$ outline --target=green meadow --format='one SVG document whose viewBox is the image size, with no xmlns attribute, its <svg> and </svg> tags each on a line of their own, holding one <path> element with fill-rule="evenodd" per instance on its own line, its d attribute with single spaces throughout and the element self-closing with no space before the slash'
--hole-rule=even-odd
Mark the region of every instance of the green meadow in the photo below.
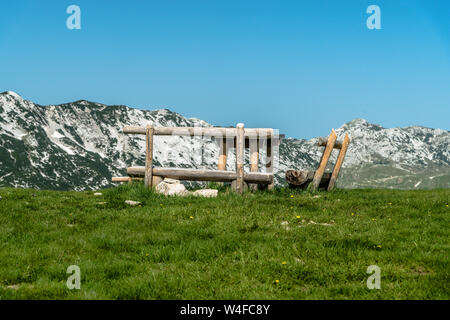
<svg viewBox="0 0 450 320">
<path fill-rule="evenodd" d="M 328 193 L 283 189 L 268 191 L 246 192 L 241 196 L 234 194 L 226 187 L 220 187 L 218 198 L 182 197 L 165 197 L 144 188 L 142 184 L 137 183 L 99 191 L 103 194 L 95 197 L 94 192 L 76 192 L 2 188 L 0 204 L 0 299 L 450 299 L 449 233 L 450 227 L 450 189 L 408 191 L 371 189 L 337 190 Z M 81 271 L 81 288 L 69 290 L 66 284 L 68 278 L 67 267 L 77 264 Z M 380 289 L 367 289 L 367 268 L 373 264 L 380 268 Z M 141 205 L 130 207 L 124 200 L 140 201 Z"/>
</svg>

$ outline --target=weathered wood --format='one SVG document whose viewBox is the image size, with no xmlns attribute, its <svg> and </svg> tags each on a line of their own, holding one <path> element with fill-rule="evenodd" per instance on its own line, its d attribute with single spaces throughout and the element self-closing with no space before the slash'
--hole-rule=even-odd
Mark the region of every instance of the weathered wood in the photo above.
<svg viewBox="0 0 450 320">
<path fill-rule="evenodd" d="M 295 188 L 306 189 L 311 182 L 312 182 L 314 177 L 315 171 L 295 170 L 287 170 L 285 176 L 286 180 L 290 188 Z M 331 176 L 331 172 L 324 172 L 319 187 L 321 189 L 326 189 L 330 180 Z"/>
<path fill-rule="evenodd" d="M 343 142 L 337 159 L 333 170 L 331 178 L 328 185 L 328 191 L 331 191 L 334 187 L 339 174 L 340 169 L 344 160 L 348 147 L 350 140 L 348 134 L 346 134 Z"/>
<path fill-rule="evenodd" d="M 221 138 L 219 141 L 219 151 L 218 170 L 226 170 L 227 160 L 227 151 L 228 153 L 227 139 L 225 138 Z"/>
<path fill-rule="evenodd" d="M 237 136 L 237 132 L 235 128 L 213 127 L 154 127 L 154 135 L 166 135 L 189 136 L 197 136 L 220 137 L 227 137 L 229 138 Z M 273 135 L 273 128 L 249 128 L 244 130 L 244 136 L 252 135 L 260 136 Z M 134 126 L 125 126 L 122 131 L 127 134 L 146 134 L 146 127 Z"/>
<path fill-rule="evenodd" d="M 328 161 L 332 151 L 335 144 L 336 138 L 337 138 L 334 129 L 332 129 L 332 131 L 328 138 L 328 141 L 323 153 L 319 166 L 315 173 L 313 180 L 312 185 L 313 190 L 317 190 L 321 181 L 323 175 Z"/>
<path fill-rule="evenodd" d="M 146 151 L 145 164 L 145 168 L 144 183 L 146 187 L 151 188 L 152 186 L 152 178 L 153 156 L 153 140 L 154 130 L 152 126 L 153 125 L 148 125 L 146 129 Z"/>
<path fill-rule="evenodd" d="M 140 181 L 144 181 L 144 178 L 140 177 L 131 177 L 127 176 L 129 177 L 112 177 L 111 181 L 114 182 L 125 182 Z M 163 179 L 162 177 L 158 176 L 153 176 L 152 179 L 152 185 L 155 186 L 159 184 Z"/>
<path fill-rule="evenodd" d="M 129 177 L 112 177 L 111 181 L 114 182 L 128 182 L 133 180 L 135 178 Z M 141 180 L 143 179 L 141 178 L 136 178 Z"/>
<path fill-rule="evenodd" d="M 326 146 L 328 141 L 328 137 L 319 137 L 318 140 L 318 146 Z M 334 145 L 333 148 L 337 149 L 341 149 L 344 141 L 336 140 Z"/>
<path fill-rule="evenodd" d="M 237 137 L 236 135 L 236 173 L 237 177 L 236 182 L 236 192 L 241 194 L 243 192 L 244 186 L 244 124 L 240 123 L 236 126 Z"/>
<path fill-rule="evenodd" d="M 227 171 L 203 169 L 170 168 L 161 168 L 155 167 L 153 170 L 153 176 L 172 178 L 180 180 L 201 181 L 215 181 L 230 182 L 237 179 L 237 174 L 233 171 Z M 267 184 L 273 182 L 273 175 L 268 173 L 254 172 L 255 173 L 248 172 L 244 172 L 244 181 L 250 183 Z M 129 167 L 127 170 L 127 174 L 133 177 L 142 177 L 145 171 L 145 167 Z"/>
<path fill-rule="evenodd" d="M 273 169 L 273 164 L 272 141 L 271 137 L 267 137 L 266 146 L 266 172 L 271 173 L 272 175 Z M 267 186 L 268 188 L 268 190 L 272 190 L 274 187 L 274 182 L 273 182 Z"/>
<path fill-rule="evenodd" d="M 258 172 L 259 154 L 259 139 L 257 138 L 252 138 L 249 140 L 250 162 L 250 172 Z M 257 190 L 257 185 L 252 183 L 249 187 L 253 190 Z"/>
</svg>

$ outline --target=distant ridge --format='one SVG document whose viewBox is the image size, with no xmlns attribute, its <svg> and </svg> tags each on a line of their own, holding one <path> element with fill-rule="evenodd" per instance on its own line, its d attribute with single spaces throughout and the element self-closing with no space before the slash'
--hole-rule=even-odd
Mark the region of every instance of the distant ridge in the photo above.
<svg viewBox="0 0 450 320">
<path fill-rule="evenodd" d="M 83 100 L 58 105 L 42 106 L 24 99 L 12 90 L 0 93 L 0 186 L 69 190 L 85 190 L 112 186 L 109 179 L 114 175 L 124 175 L 126 166 L 143 164 L 144 141 L 142 137 L 123 135 L 121 130 L 124 125 L 144 125 L 150 122 L 157 126 L 213 126 L 201 119 L 184 117 L 167 109 L 151 110 L 140 110 L 121 105 L 110 106 Z M 352 139 L 337 187 L 362 187 L 414 189 L 419 188 L 450 188 L 450 131 L 414 126 L 402 128 L 384 128 L 360 118 L 346 123 L 336 130 L 340 139 L 346 131 Z M 184 137 L 158 137 L 155 142 L 155 164 L 166 166 L 216 168 L 219 149 L 214 142 Z M 315 169 L 322 150 L 316 146 L 317 139 L 306 140 L 289 138 L 284 140 L 280 146 L 276 178 L 277 185 L 284 185 L 284 172 L 288 169 Z M 228 169 L 233 170 L 234 155 L 230 155 Z"/>
</svg>

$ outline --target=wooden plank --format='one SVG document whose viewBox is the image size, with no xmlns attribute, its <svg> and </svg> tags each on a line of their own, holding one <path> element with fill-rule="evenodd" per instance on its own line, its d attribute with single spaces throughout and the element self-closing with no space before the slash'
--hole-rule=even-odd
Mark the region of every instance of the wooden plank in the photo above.
<svg viewBox="0 0 450 320">
<path fill-rule="evenodd" d="M 230 182 L 237 179 L 237 174 L 233 171 L 202 169 L 172 168 L 161 168 L 155 167 L 153 170 L 153 176 L 172 178 L 180 180 L 203 181 L 215 181 Z M 267 184 L 273 182 L 273 174 L 257 172 L 252 173 L 244 172 L 244 181 L 251 183 Z M 127 174 L 133 177 L 143 177 L 145 172 L 145 167 L 129 167 L 127 170 Z"/>
<path fill-rule="evenodd" d="M 325 148 L 318 168 L 315 173 L 313 180 L 312 185 L 313 190 L 317 190 L 321 181 L 323 175 L 328 161 L 334 146 L 337 137 L 335 132 L 333 128 L 330 135 L 329 135 L 327 144 Z"/>
<path fill-rule="evenodd" d="M 272 141 L 271 136 L 269 136 L 267 137 L 266 146 L 266 172 L 272 174 L 273 170 L 273 158 Z M 274 184 L 272 181 L 272 183 L 268 185 L 268 190 L 272 190 L 274 188 Z"/>
<path fill-rule="evenodd" d="M 236 128 L 212 127 L 154 127 L 154 135 L 164 135 L 187 136 L 194 136 L 217 137 L 223 137 L 232 138 L 237 136 Z M 244 130 L 244 137 L 255 136 L 262 137 L 268 136 L 272 136 L 274 130 L 271 128 L 248 128 Z M 130 134 L 146 134 L 146 127 L 134 126 L 125 126 L 123 129 L 123 133 Z M 284 135 L 280 134 L 279 139 L 284 138 Z"/>
<path fill-rule="evenodd" d="M 328 138 L 326 137 L 319 137 L 318 140 L 318 146 L 326 146 L 328 141 Z M 343 142 L 339 140 L 336 140 L 335 144 L 334 144 L 333 148 L 340 149 L 342 148 Z"/>
<path fill-rule="evenodd" d="M 340 169 L 342 165 L 349 145 L 350 141 L 348 134 L 346 134 L 340 151 L 334 167 L 330 181 L 328 185 L 328 191 L 331 191 L 334 187 L 339 174 Z"/>
<path fill-rule="evenodd" d="M 134 178 L 128 177 L 112 177 L 111 181 L 114 182 L 128 182 L 132 180 Z M 139 178 L 137 178 L 141 180 L 143 179 Z"/>
<path fill-rule="evenodd" d="M 219 140 L 219 151 L 218 170 L 226 170 L 227 158 L 227 154 L 228 148 L 227 143 L 227 139 L 224 137 Z"/>
<path fill-rule="evenodd" d="M 243 192 L 244 186 L 244 124 L 240 123 L 236 126 L 237 137 L 236 135 L 236 173 L 237 177 L 236 182 L 236 192 L 240 194 L 244 193 Z"/>
<path fill-rule="evenodd" d="M 249 139 L 250 159 L 250 172 L 258 172 L 259 154 L 259 139 L 257 138 L 251 138 Z M 257 184 L 251 184 L 249 187 L 254 190 L 258 189 L 257 188 Z"/>
<path fill-rule="evenodd" d="M 146 187 L 151 188 L 152 186 L 152 182 L 153 150 L 153 138 L 154 130 L 152 125 L 148 125 L 146 129 L 146 151 L 145 164 L 145 168 L 144 183 Z"/>
</svg>

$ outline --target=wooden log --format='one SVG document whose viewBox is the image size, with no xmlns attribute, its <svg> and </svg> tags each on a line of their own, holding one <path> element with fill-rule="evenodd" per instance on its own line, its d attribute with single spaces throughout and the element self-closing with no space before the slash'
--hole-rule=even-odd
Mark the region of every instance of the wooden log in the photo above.
<svg viewBox="0 0 450 320">
<path fill-rule="evenodd" d="M 286 180 L 290 188 L 295 188 L 306 189 L 313 180 L 316 171 L 294 170 L 287 170 L 285 176 Z M 331 172 L 325 172 L 319 185 L 319 189 L 326 189 L 329 183 L 331 176 Z"/>
<path fill-rule="evenodd" d="M 144 181 L 144 178 L 140 177 L 112 177 L 111 181 L 114 182 L 127 182 L 129 183 L 133 181 Z M 162 177 L 158 176 L 153 176 L 152 179 L 152 185 L 155 186 L 157 185 L 163 180 Z"/>
<path fill-rule="evenodd" d="M 236 173 L 237 177 L 236 182 L 236 192 L 240 194 L 242 194 L 244 187 L 244 124 L 240 123 L 236 126 L 237 137 L 236 135 Z"/>
<path fill-rule="evenodd" d="M 337 138 L 334 129 L 332 129 L 332 131 L 328 138 L 328 141 L 323 153 L 319 166 L 315 173 L 313 180 L 312 185 L 313 190 L 317 190 L 321 181 L 323 175 L 328 161 L 332 151 L 335 144 L 336 138 Z"/>
<path fill-rule="evenodd" d="M 154 130 L 152 125 L 148 125 L 146 129 L 146 151 L 145 164 L 145 168 L 144 183 L 146 187 L 151 188 L 152 186 L 152 181 L 153 151 L 153 138 Z"/>
<path fill-rule="evenodd" d="M 250 154 L 250 172 L 258 172 L 259 154 L 259 139 L 257 138 L 252 138 L 249 140 Z M 257 185 L 252 183 L 249 187 L 253 190 L 257 190 Z"/>
<path fill-rule="evenodd" d="M 328 137 L 319 137 L 318 140 L 318 146 L 325 146 L 327 145 Z M 336 141 L 333 147 L 333 148 L 337 149 L 341 149 L 343 144 L 343 141 L 337 140 Z"/>
<path fill-rule="evenodd" d="M 266 152 L 266 172 L 271 173 L 272 175 L 273 169 L 273 160 L 272 145 L 272 141 L 271 137 L 267 137 Z M 268 190 L 272 190 L 274 188 L 274 184 L 273 182 L 267 186 L 268 188 Z"/>
<path fill-rule="evenodd" d="M 161 168 L 155 167 L 153 170 L 153 176 L 172 178 L 180 180 L 203 181 L 215 181 L 230 182 L 237 179 L 237 174 L 233 171 L 224 171 L 204 169 L 169 168 Z M 244 174 L 244 181 L 251 183 L 267 184 L 273 182 L 273 176 L 272 174 L 257 172 L 252 173 L 246 172 Z M 129 167 L 127 170 L 127 174 L 133 177 L 142 177 L 145 171 L 145 167 Z"/>
<path fill-rule="evenodd" d="M 227 158 L 227 154 L 228 148 L 227 143 L 227 139 L 224 137 L 219 140 L 219 151 L 218 170 L 226 170 Z"/>
<path fill-rule="evenodd" d="M 154 135 L 167 135 L 190 136 L 195 136 L 224 137 L 235 137 L 237 134 L 235 128 L 213 127 L 154 127 Z M 244 130 L 244 136 L 254 135 L 259 136 L 273 135 L 273 128 L 249 128 Z M 146 134 L 146 127 L 134 126 L 125 126 L 122 131 L 127 134 Z"/>
<path fill-rule="evenodd" d="M 111 181 L 114 182 L 128 182 L 133 180 L 134 179 L 138 179 L 142 180 L 142 178 L 138 178 L 126 177 L 112 177 Z"/>
<path fill-rule="evenodd" d="M 339 174 L 340 169 L 344 160 L 350 141 L 348 134 L 346 134 L 343 142 L 337 159 L 333 170 L 331 178 L 328 185 L 328 191 L 331 191 L 334 187 Z"/>
</svg>

